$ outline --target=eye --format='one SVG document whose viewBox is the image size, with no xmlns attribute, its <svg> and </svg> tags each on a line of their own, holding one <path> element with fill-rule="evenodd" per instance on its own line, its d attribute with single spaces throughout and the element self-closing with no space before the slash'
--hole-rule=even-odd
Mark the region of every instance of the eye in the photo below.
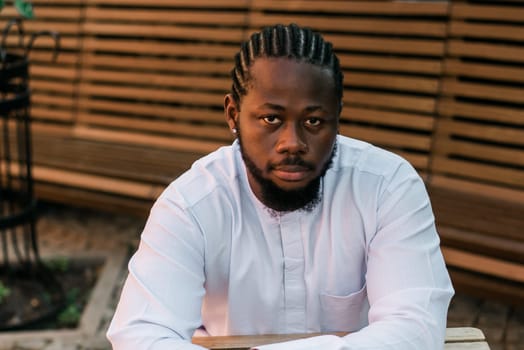
<svg viewBox="0 0 524 350">
<path fill-rule="evenodd" d="M 264 116 L 262 119 L 264 122 L 270 125 L 277 125 L 281 123 L 281 119 L 278 116 L 274 115 L 267 115 L 269 116 Z"/>
<path fill-rule="evenodd" d="M 309 117 L 305 122 L 305 123 L 307 126 L 316 127 L 321 125 L 322 123 L 322 119 L 315 117 Z"/>
</svg>

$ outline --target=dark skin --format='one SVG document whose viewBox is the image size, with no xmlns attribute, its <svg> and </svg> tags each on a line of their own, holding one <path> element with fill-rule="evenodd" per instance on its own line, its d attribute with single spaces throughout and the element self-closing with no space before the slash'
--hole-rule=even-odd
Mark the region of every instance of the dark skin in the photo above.
<svg viewBox="0 0 524 350">
<path fill-rule="evenodd" d="M 238 128 L 242 131 L 243 151 L 260 171 L 262 176 L 280 188 L 287 191 L 300 189 L 319 177 L 331 157 L 337 134 L 340 109 L 340 102 L 336 97 L 332 73 L 327 69 L 293 59 L 285 58 L 264 58 L 257 58 L 250 68 L 251 78 L 247 94 L 241 98 L 240 106 L 237 105 L 231 95 L 226 95 L 224 104 L 227 123 L 231 129 Z M 248 170 L 248 180 L 255 195 L 264 203 L 260 184 Z"/>
</svg>

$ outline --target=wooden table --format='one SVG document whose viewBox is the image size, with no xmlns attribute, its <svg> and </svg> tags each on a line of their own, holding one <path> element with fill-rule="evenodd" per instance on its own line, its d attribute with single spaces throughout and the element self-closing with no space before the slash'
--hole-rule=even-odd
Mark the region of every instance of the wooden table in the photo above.
<svg viewBox="0 0 524 350">
<path fill-rule="evenodd" d="M 285 334 L 281 335 L 265 335 L 243 336 L 222 336 L 194 337 L 191 342 L 213 350 L 246 350 L 253 346 L 280 342 L 320 335 L 321 334 Z M 445 350 L 488 350 L 490 349 L 481 330 L 476 328 L 465 327 L 463 328 L 447 328 L 446 334 Z M 342 337 L 345 333 L 333 333 Z"/>
</svg>

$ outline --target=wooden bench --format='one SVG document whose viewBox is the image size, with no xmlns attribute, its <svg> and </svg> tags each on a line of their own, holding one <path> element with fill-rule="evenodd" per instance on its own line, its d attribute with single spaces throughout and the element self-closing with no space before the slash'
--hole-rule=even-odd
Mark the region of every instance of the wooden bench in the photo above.
<svg viewBox="0 0 524 350">
<path fill-rule="evenodd" d="M 266 24 L 295 22 L 322 31 L 337 49 L 345 76 L 344 107 L 341 118 L 341 133 L 373 143 L 404 156 L 415 166 L 428 185 L 442 241 L 442 247 L 457 289 L 511 298 L 522 303 L 524 286 L 524 121 L 522 85 L 524 81 L 522 22 L 524 7 L 519 3 L 489 5 L 462 1 L 417 3 L 392 1 L 270 0 L 151 0 L 145 4 L 137 0 L 34 0 L 37 20 L 24 22 L 27 32 L 54 29 L 61 33 L 63 50 L 55 64 L 51 62 L 52 41 L 39 38 L 31 55 L 34 168 L 38 196 L 43 199 L 147 215 L 150 206 L 164 187 L 203 155 L 232 141 L 223 118 L 223 97 L 230 87 L 229 73 L 239 42 Z M 14 31 L 7 42 L 14 47 L 17 41 Z M 4 19 L 14 14 L 8 7 L 1 15 Z"/>
</svg>

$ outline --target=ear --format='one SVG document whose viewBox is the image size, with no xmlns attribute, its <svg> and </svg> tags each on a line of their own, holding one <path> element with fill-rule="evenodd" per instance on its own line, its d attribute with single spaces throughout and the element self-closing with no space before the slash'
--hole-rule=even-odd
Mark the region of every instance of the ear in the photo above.
<svg viewBox="0 0 524 350">
<path fill-rule="evenodd" d="M 224 103 L 224 109 L 226 121 L 231 131 L 236 130 L 239 111 L 239 109 L 232 95 L 233 94 L 228 94 L 225 96 Z"/>
</svg>

